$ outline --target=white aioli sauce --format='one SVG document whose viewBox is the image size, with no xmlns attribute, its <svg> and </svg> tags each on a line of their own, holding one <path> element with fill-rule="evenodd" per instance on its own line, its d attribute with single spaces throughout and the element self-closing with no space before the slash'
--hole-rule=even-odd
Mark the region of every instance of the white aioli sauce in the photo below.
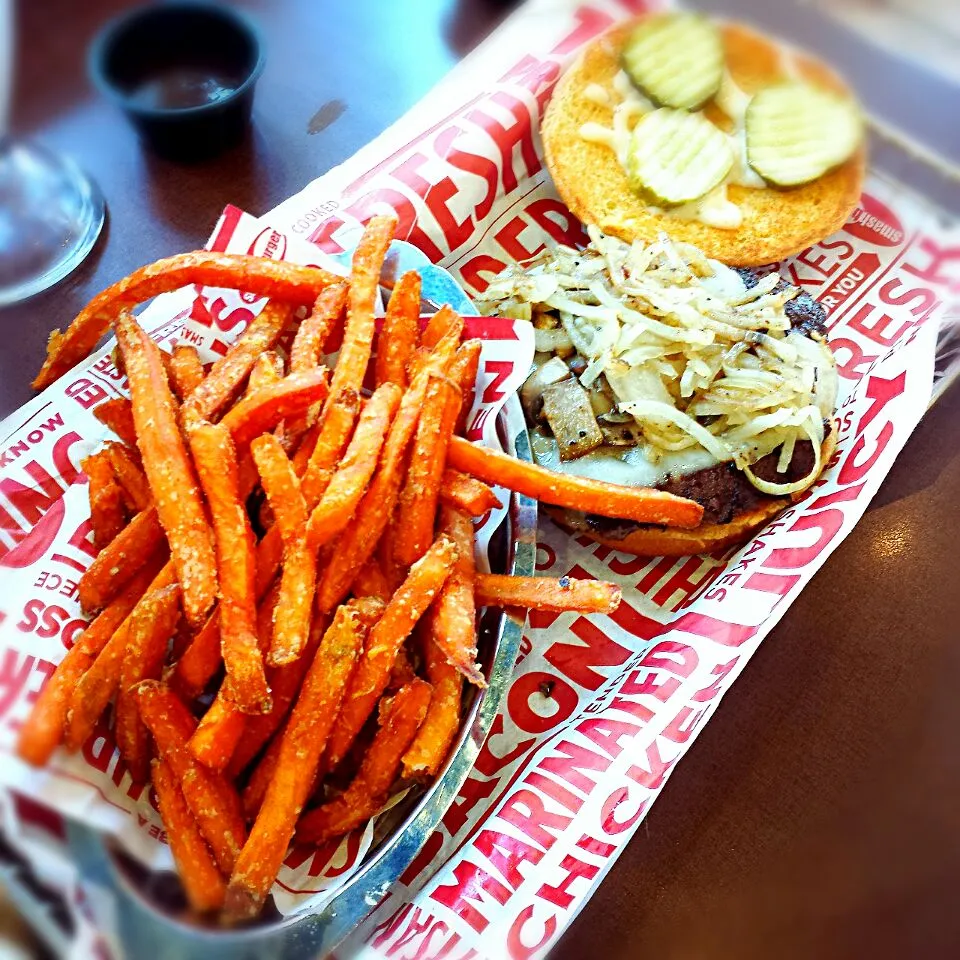
<svg viewBox="0 0 960 960">
<path fill-rule="evenodd" d="M 727 185 L 732 184 L 752 188 L 763 188 L 767 184 L 749 165 L 746 151 L 745 116 L 750 97 L 736 85 L 729 73 L 725 71 L 721 86 L 715 98 L 716 105 L 733 121 L 734 127 L 727 135 L 736 159 L 724 182 L 704 196 L 692 202 L 665 209 L 650 207 L 655 211 L 683 220 L 695 220 L 720 229 L 736 229 L 742 222 L 742 211 L 727 197 Z M 641 117 L 655 108 L 652 102 L 638 91 L 625 71 L 619 70 L 613 79 L 612 90 L 595 83 L 587 86 L 583 94 L 590 102 L 613 109 L 612 127 L 593 121 L 583 124 L 578 131 L 582 139 L 603 145 L 615 153 L 621 166 L 626 168 L 634 128 Z"/>
<path fill-rule="evenodd" d="M 586 99 L 600 106 L 609 107 L 613 107 L 614 103 L 607 88 L 600 84 L 594 83 L 590 83 L 584 90 L 583 94 Z"/>
<path fill-rule="evenodd" d="M 742 211 L 738 205 L 729 200 L 727 193 L 727 183 L 726 181 L 704 196 L 694 201 L 667 209 L 653 208 L 677 219 L 686 220 L 696 220 L 706 225 L 724 229 L 736 229 L 742 222 Z"/>
</svg>

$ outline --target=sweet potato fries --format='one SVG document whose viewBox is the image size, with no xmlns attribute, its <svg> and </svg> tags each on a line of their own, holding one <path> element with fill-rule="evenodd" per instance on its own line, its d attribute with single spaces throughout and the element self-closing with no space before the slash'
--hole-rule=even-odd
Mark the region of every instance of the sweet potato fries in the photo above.
<svg viewBox="0 0 960 960">
<path fill-rule="evenodd" d="M 389 216 L 369 222 L 346 280 L 309 267 L 213 253 L 187 254 L 147 266 L 98 296 L 62 335 L 53 336 L 37 385 L 45 386 L 84 356 L 112 323 L 129 385 L 130 399 L 104 402 L 96 416 L 119 437 L 86 460 L 94 539 L 100 552 L 80 581 L 78 595 L 93 620 L 49 678 L 19 736 L 20 757 L 41 766 L 61 744 L 74 751 L 110 730 L 103 719 L 114 699 L 113 732 L 129 777 L 152 784 L 188 900 L 196 911 L 239 922 L 259 914 L 292 844 L 334 840 L 377 813 L 397 785 L 436 777 L 459 734 L 465 685 L 486 686 L 477 647 L 476 608 L 483 606 L 525 606 L 553 611 L 612 612 L 621 596 L 611 583 L 490 576 L 474 570 L 474 519 L 502 506 L 493 484 L 546 500 L 649 522 L 688 527 L 700 521 L 700 506 L 676 497 L 555 475 L 472 445 L 462 436 L 481 354 L 478 340 L 461 344 L 463 320 L 446 306 L 419 333 L 419 277 L 409 273 L 396 284 L 379 337 L 374 326 L 380 274 L 397 222 Z M 128 311 L 133 304 L 187 283 L 226 285 L 271 298 L 230 349 L 206 371 L 194 349 L 181 344 L 167 357 Z M 324 345 L 341 324 L 344 337 L 335 366 L 325 369 Z"/>
</svg>

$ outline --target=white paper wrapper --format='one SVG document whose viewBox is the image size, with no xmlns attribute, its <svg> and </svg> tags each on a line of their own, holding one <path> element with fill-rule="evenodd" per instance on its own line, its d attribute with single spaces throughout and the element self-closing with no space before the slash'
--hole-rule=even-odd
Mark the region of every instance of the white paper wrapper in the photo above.
<svg viewBox="0 0 960 960">
<path fill-rule="evenodd" d="M 951 374 L 950 330 L 939 331 L 943 317 L 956 324 L 960 285 L 960 235 L 910 192 L 873 173 L 860 206 L 844 229 L 778 269 L 826 305 L 841 378 L 837 452 L 823 478 L 808 495 L 740 550 L 709 557 L 643 560 L 567 535 L 542 518 L 539 559 L 541 573 L 612 578 L 624 587 L 624 603 L 613 617 L 534 615 L 502 713 L 472 775 L 416 861 L 336 956 L 540 957 L 557 940 L 627 843 L 676 765 L 758 646 L 864 511 L 929 403 L 936 359 L 940 378 Z M 643 8 L 642 2 L 534 0 L 518 12 L 406 117 L 350 160 L 311 184 L 264 218 L 283 238 L 256 230 L 257 252 L 306 239 L 331 256 L 351 247 L 360 223 L 387 207 L 400 214 L 401 234 L 473 292 L 480 291 L 504 264 L 531 256 L 549 241 L 580 242 L 583 231 L 558 200 L 542 165 L 538 121 L 557 76 L 580 47 L 619 18 Z M 43 620 L 21 629 L 20 602 L 35 595 L 71 614 L 71 600 L 15 571 L 18 581 L 0 597 L 15 625 L 0 625 L 0 719 L 8 732 L 36 689 L 62 628 L 42 638 Z M 25 424 L 14 440 L 48 469 L 68 428 L 82 437 L 59 450 L 75 464 L 82 443 L 97 441 L 78 389 L 61 428 L 41 397 L 16 415 Z M 484 373 L 484 389 L 495 393 L 504 370 L 516 370 L 518 354 L 508 347 Z M 106 825 L 133 843 L 130 816 L 91 800 Z M 13 530 L 55 510 L 26 498 Z M 38 796 L 43 786 L 13 765 L 6 779 Z M 33 565 L 32 546 L 53 521 L 42 520 L 24 544 L 23 570 Z M 81 497 L 65 506 L 64 531 L 82 526 Z M 114 390 L 108 363 L 88 376 L 97 389 Z M 68 555 L 86 566 L 83 542 Z M 109 791 L 109 769 L 99 778 Z M 0 530 L 11 528 L 0 512 Z"/>
</svg>

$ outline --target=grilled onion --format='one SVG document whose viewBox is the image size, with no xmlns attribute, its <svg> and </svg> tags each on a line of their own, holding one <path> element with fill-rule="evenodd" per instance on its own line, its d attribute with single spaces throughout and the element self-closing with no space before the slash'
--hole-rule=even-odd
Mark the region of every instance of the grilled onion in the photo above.
<svg viewBox="0 0 960 960">
<path fill-rule="evenodd" d="M 784 305 L 799 292 L 771 273 L 749 288 L 735 272 L 705 257 L 694 248 L 661 235 L 656 242 L 628 244 L 589 227 L 590 245 L 582 251 L 561 245 L 546 251 L 529 263 L 509 268 L 489 286 L 480 309 L 487 314 L 529 303 L 534 312 L 552 311 L 561 327 L 537 331 L 538 347 L 549 339 L 568 352 L 571 346 L 587 362 L 580 381 L 587 389 L 608 386 L 617 405 L 614 411 L 633 416 L 644 454 L 655 464 L 666 454 L 695 449 L 707 450 L 718 462 L 733 461 L 760 491 L 777 497 L 802 491 L 820 474 L 824 421 L 833 414 L 838 382 L 834 358 L 823 340 L 793 330 Z M 810 440 L 816 451 L 812 473 L 796 482 L 776 483 L 757 478 L 749 466 L 778 449 L 778 473 L 787 472 L 797 441 Z"/>
</svg>

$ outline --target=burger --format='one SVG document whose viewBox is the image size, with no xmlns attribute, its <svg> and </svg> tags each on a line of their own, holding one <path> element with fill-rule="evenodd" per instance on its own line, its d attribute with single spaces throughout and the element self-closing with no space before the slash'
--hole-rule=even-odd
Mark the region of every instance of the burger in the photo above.
<svg viewBox="0 0 960 960">
<path fill-rule="evenodd" d="M 541 129 L 546 163 L 561 198 L 578 218 L 626 241 L 653 241 L 662 231 L 727 264 L 751 266 L 770 263 L 796 253 L 840 228 L 858 203 L 865 170 L 863 123 L 855 98 L 843 80 L 827 65 L 741 25 L 715 22 L 701 14 L 672 12 L 647 15 L 616 27 L 590 44 L 561 78 L 547 108 Z"/>
<path fill-rule="evenodd" d="M 814 485 L 830 458 L 835 438 L 831 427 L 838 391 L 836 364 L 826 340 L 825 312 L 812 298 L 784 282 L 777 273 L 733 269 L 705 256 L 697 247 L 665 236 L 629 243 L 590 227 L 587 248 L 556 246 L 526 264 L 510 267 L 490 284 L 478 305 L 482 313 L 531 320 L 537 347 L 533 367 L 520 392 L 535 461 L 546 468 L 621 484 L 656 488 L 697 501 L 705 508 L 701 525 L 689 531 L 547 507 L 559 524 L 622 551 L 644 555 L 679 555 L 709 552 L 738 544 Z"/>
</svg>

